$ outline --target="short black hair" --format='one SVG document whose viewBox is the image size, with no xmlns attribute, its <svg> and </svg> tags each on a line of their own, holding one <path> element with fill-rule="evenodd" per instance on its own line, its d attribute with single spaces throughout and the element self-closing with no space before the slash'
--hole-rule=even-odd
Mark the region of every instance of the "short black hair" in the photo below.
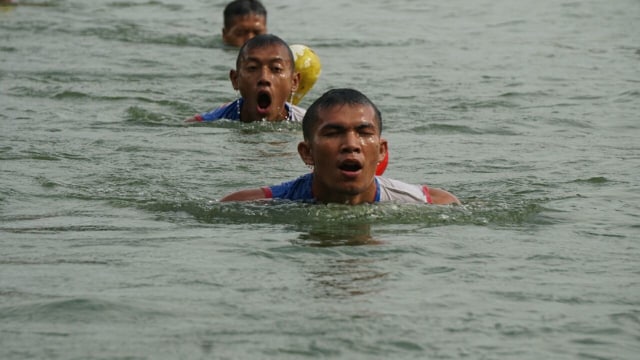
<svg viewBox="0 0 640 360">
<path fill-rule="evenodd" d="M 295 68 L 295 59 L 292 51 L 290 47 L 284 40 L 277 36 L 272 34 L 260 34 L 246 41 L 239 50 L 238 55 L 236 61 L 236 70 L 240 70 L 240 63 L 242 59 L 246 52 L 253 49 L 276 45 L 283 46 L 287 51 L 288 56 L 291 64 L 291 71 L 294 72 Z"/>
<path fill-rule="evenodd" d="M 260 1 L 256 0 L 234 0 L 226 5 L 223 14 L 224 20 L 224 24 L 225 28 L 229 28 L 232 24 L 231 23 L 233 17 L 238 16 L 243 16 L 251 14 L 255 14 L 260 16 L 264 16 L 266 21 L 267 13 L 266 9 Z"/>
<path fill-rule="evenodd" d="M 382 119 L 381 114 L 378 108 L 369 98 L 359 91 L 351 88 L 339 88 L 327 91 L 320 97 L 313 102 L 307 110 L 303 118 L 302 126 L 304 139 L 307 140 L 311 139 L 313 130 L 319 119 L 319 110 L 341 105 L 361 105 L 373 107 L 380 134 L 382 131 Z"/>
</svg>

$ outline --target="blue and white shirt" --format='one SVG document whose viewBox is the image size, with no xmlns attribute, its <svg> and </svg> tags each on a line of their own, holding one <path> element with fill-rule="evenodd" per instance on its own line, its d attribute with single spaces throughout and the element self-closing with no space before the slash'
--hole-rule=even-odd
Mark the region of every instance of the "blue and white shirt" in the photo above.
<svg viewBox="0 0 640 360">
<path fill-rule="evenodd" d="M 225 104 L 209 112 L 203 113 L 196 115 L 196 120 L 203 122 L 209 122 L 224 119 L 238 121 L 240 120 L 240 113 L 239 109 L 241 108 L 244 101 L 242 97 L 240 99 Z M 301 122 L 307 110 L 287 102 L 285 104 L 286 111 L 290 114 L 289 119 L 293 122 Z"/>
<path fill-rule="evenodd" d="M 375 176 L 376 190 L 374 202 L 422 203 L 432 203 L 427 185 L 416 185 L 405 183 L 401 181 Z M 315 202 L 316 200 L 312 190 L 313 173 L 308 173 L 294 180 L 275 185 L 262 188 L 266 198 L 292 200 L 292 201 Z"/>
</svg>

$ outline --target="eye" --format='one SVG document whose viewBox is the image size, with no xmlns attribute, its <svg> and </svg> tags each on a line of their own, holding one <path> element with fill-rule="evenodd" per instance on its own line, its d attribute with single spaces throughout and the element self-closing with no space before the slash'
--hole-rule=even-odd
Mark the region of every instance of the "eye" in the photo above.
<svg viewBox="0 0 640 360">
<path fill-rule="evenodd" d="M 332 128 L 326 129 L 321 132 L 321 136 L 326 137 L 336 137 L 340 135 L 341 133 L 342 132 L 337 129 Z"/>
<path fill-rule="evenodd" d="M 360 136 L 367 137 L 371 137 L 376 135 L 377 134 L 375 129 L 373 127 L 365 126 L 367 127 L 362 127 L 358 129 L 358 133 Z"/>
<path fill-rule="evenodd" d="M 243 29 L 239 29 L 234 32 L 235 34 L 235 36 L 239 37 L 243 37 L 247 35 L 249 33 L 245 30 Z"/>
</svg>

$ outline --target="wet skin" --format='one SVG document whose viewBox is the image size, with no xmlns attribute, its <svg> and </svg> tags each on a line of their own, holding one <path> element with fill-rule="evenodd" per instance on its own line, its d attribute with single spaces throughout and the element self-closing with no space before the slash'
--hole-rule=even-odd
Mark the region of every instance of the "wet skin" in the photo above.
<svg viewBox="0 0 640 360">
<path fill-rule="evenodd" d="M 376 191 L 374 177 L 377 164 L 384 159 L 387 149 L 387 141 L 380 137 L 380 129 L 373 108 L 367 105 L 351 105 L 347 104 L 321 109 L 319 111 L 319 120 L 312 132 L 312 138 L 299 143 L 298 150 L 304 162 L 314 167 L 313 194 L 319 202 L 352 204 L 369 203 L 374 202 Z"/>
<path fill-rule="evenodd" d="M 289 50 L 283 45 L 279 44 L 274 46 L 266 46 L 244 50 L 237 69 L 230 71 L 230 78 L 234 89 L 238 90 L 244 99 L 240 119 L 245 122 L 264 120 L 271 121 L 285 120 L 288 116 L 284 103 L 291 98 L 291 94 L 297 89 L 300 75 L 294 71 L 294 64 L 289 55 Z"/>
<path fill-rule="evenodd" d="M 252 14 L 241 16 L 237 16 L 233 17 L 231 26 L 222 29 L 222 38 L 224 43 L 231 46 L 240 47 L 248 40 L 256 36 L 267 32 L 266 23 L 266 19 L 264 16 Z"/>
</svg>

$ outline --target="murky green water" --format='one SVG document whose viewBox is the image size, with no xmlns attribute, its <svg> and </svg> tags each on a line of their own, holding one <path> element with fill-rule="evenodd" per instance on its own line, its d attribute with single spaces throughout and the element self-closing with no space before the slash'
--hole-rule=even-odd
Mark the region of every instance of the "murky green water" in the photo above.
<svg viewBox="0 0 640 360">
<path fill-rule="evenodd" d="M 235 98 L 227 76 L 237 54 L 222 47 L 219 38 L 223 1 L 59 1 L 0 10 L 0 359 L 186 359 L 307 358 L 634 359 L 640 351 L 640 148 L 638 144 L 640 103 L 640 4 L 634 0 L 610 1 L 371 1 L 363 4 L 338 0 L 317 2 L 267 1 L 270 30 L 290 42 L 310 45 L 321 57 L 324 73 L 302 106 L 329 88 L 348 86 L 362 90 L 381 106 L 392 158 L 385 176 L 449 189 L 465 203 L 456 208 L 383 205 L 352 207 L 291 204 L 221 204 L 215 200 L 236 189 L 278 183 L 308 171 L 295 151 L 302 132 L 298 125 L 222 123 L 184 126 L 181 119 Z"/>
</svg>

